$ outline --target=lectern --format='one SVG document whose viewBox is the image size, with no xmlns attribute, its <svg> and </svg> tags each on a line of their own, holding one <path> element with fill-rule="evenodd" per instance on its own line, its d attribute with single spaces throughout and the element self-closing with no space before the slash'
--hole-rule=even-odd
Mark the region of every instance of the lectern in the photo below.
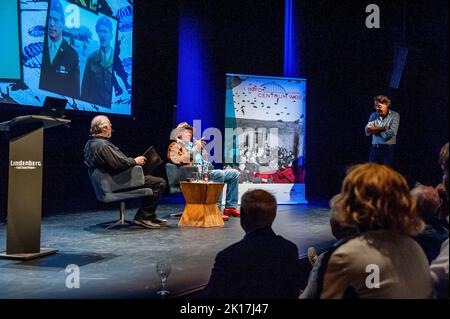
<svg viewBox="0 0 450 319">
<path fill-rule="evenodd" d="M 55 253 L 58 249 L 40 248 L 41 222 L 42 198 L 43 152 L 43 144 L 44 130 L 53 127 L 69 124 L 71 120 L 40 115 L 26 115 L 17 117 L 9 121 L 0 123 L 0 131 L 10 132 L 13 128 L 25 129 L 25 133 L 17 137 L 12 138 L 9 142 L 9 174 L 8 189 L 7 222 L 6 251 L 0 254 L 0 258 L 9 259 L 27 260 Z M 34 126 L 27 130 L 30 125 Z"/>
</svg>

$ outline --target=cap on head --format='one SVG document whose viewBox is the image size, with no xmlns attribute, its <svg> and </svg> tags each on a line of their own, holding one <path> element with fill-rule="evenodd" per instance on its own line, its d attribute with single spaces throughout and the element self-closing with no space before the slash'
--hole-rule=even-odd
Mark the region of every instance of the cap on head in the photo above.
<svg viewBox="0 0 450 319">
<path fill-rule="evenodd" d="M 51 3 L 50 10 L 59 13 L 64 19 L 64 11 L 62 6 L 59 0 L 52 0 Z"/>
</svg>

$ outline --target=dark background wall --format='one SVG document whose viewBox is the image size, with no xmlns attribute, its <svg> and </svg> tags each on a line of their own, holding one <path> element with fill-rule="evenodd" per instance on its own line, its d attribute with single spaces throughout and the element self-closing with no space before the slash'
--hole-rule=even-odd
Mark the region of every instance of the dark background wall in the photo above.
<svg viewBox="0 0 450 319">
<path fill-rule="evenodd" d="M 372 110 L 372 97 L 379 94 L 391 96 L 393 109 L 399 111 L 401 116 L 396 167 L 412 185 L 417 181 L 433 185 L 439 182 L 440 175 L 437 158 L 440 147 L 448 140 L 448 1 L 404 1 L 357 1 L 305 0 L 296 2 L 295 13 L 298 26 L 298 42 L 301 52 L 301 77 L 307 78 L 307 198 L 326 200 L 338 191 L 346 168 L 351 164 L 366 161 L 371 139 L 364 137 L 363 128 Z M 163 155 L 168 143 L 168 137 L 174 121 L 173 107 L 177 102 L 178 45 L 179 17 L 188 13 L 198 19 L 203 29 L 202 38 L 211 86 L 215 92 L 210 106 L 214 113 L 212 123 L 222 129 L 225 100 L 225 73 L 235 73 L 283 76 L 284 1 L 150 1 L 138 0 L 135 4 L 134 117 L 111 116 L 115 132 L 111 141 L 131 156 L 137 156 L 153 143 Z M 82 161 L 82 153 L 93 114 L 70 113 L 71 128 L 55 128 L 48 131 L 45 139 L 44 214 L 98 208 Z M 399 89 L 392 89 L 387 86 L 393 65 L 394 47 L 397 43 L 409 48 L 409 55 Z M 5 214 L 7 178 L 7 137 L 0 136 L 0 216 Z M 381 29 L 367 29 L 365 8 L 370 3 L 378 4 L 381 11 Z M 0 113 L 0 122 L 33 112 L 15 109 L 3 103 Z M 166 176 L 162 166 L 155 174 Z"/>
<path fill-rule="evenodd" d="M 379 94 L 391 96 L 392 108 L 401 114 L 396 163 L 396 168 L 406 176 L 411 186 L 417 181 L 427 184 L 436 184 L 440 177 L 437 159 L 439 149 L 448 139 L 448 2 L 442 1 L 371 1 L 303 1 L 298 13 L 303 17 L 303 63 L 304 75 L 308 80 L 307 124 L 309 124 L 307 145 L 308 149 L 308 193 L 328 197 L 336 191 L 348 165 L 367 160 L 370 140 L 363 135 L 363 128 L 371 111 L 372 97 Z M 404 73 L 398 90 L 389 88 L 388 83 L 392 70 L 395 43 L 410 48 Z M 381 11 L 381 29 L 365 29 L 365 8 L 368 3 L 377 3 Z"/>
</svg>

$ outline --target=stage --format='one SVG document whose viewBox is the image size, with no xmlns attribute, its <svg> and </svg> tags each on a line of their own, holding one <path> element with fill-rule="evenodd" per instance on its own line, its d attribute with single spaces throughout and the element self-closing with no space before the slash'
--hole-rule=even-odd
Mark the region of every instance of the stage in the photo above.
<svg viewBox="0 0 450 319">
<path fill-rule="evenodd" d="M 241 239 L 244 233 L 240 226 L 239 219 L 231 217 L 223 228 L 181 228 L 177 226 L 178 219 L 168 215 L 183 209 L 183 204 L 165 204 L 159 206 L 158 215 L 169 219 L 169 226 L 161 229 L 149 230 L 132 225 L 106 231 L 100 223 L 116 219 L 119 210 L 92 211 L 57 214 L 43 218 L 42 224 L 41 247 L 50 247 L 59 249 L 57 254 L 25 262 L 9 260 L 0 260 L 0 299 L 31 298 L 35 299 L 48 298 L 142 298 L 150 299 L 161 298 L 155 293 L 160 287 L 160 281 L 155 268 L 156 263 L 161 260 L 169 260 L 172 266 L 172 271 L 167 282 L 167 287 L 172 293 L 169 297 L 183 297 L 201 290 L 208 281 L 215 256 L 220 250 Z M 304 257 L 309 246 L 315 246 L 319 251 L 330 247 L 333 241 L 328 221 L 329 211 L 326 205 L 279 205 L 274 227 L 275 232 L 292 241 L 298 246 L 299 254 Z M 66 272 L 66 267 L 71 264 L 78 265 L 80 270 L 80 288 L 66 288 L 66 278 L 71 274 Z M 6 223 L 0 225 L 0 251 L 5 251 Z M 135 208 L 128 208 L 127 220 L 134 218 Z"/>
</svg>

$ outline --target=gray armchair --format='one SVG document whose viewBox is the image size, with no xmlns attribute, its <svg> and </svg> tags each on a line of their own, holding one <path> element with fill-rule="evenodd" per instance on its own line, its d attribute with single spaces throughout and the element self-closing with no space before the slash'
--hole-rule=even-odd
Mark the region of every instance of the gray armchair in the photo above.
<svg viewBox="0 0 450 319">
<path fill-rule="evenodd" d="M 166 170 L 170 192 L 172 194 L 179 193 L 181 192 L 180 185 L 180 181 L 185 181 L 192 177 L 192 173 L 196 171 L 196 167 L 190 166 L 178 166 L 174 164 L 170 163 L 166 163 Z M 177 213 L 170 214 L 171 217 L 178 217 L 182 215 L 182 211 Z"/>
<path fill-rule="evenodd" d="M 172 194 L 181 192 L 180 186 L 180 182 L 183 181 L 187 181 L 189 177 L 190 178 L 192 177 L 192 173 L 196 171 L 196 167 L 192 166 L 178 166 L 174 164 L 170 163 L 166 163 L 166 169 L 168 180 L 171 195 Z"/>
<path fill-rule="evenodd" d="M 105 229 L 110 229 L 129 222 L 125 220 L 125 200 L 132 199 L 153 195 L 152 189 L 148 188 L 144 188 L 144 176 L 142 166 L 135 166 L 125 171 L 117 174 L 111 175 L 100 169 L 92 168 L 88 168 L 88 173 L 96 195 L 97 200 L 105 203 L 120 202 L 120 212 L 119 219 L 115 221 L 104 223 L 105 224 L 112 224 Z"/>
</svg>

